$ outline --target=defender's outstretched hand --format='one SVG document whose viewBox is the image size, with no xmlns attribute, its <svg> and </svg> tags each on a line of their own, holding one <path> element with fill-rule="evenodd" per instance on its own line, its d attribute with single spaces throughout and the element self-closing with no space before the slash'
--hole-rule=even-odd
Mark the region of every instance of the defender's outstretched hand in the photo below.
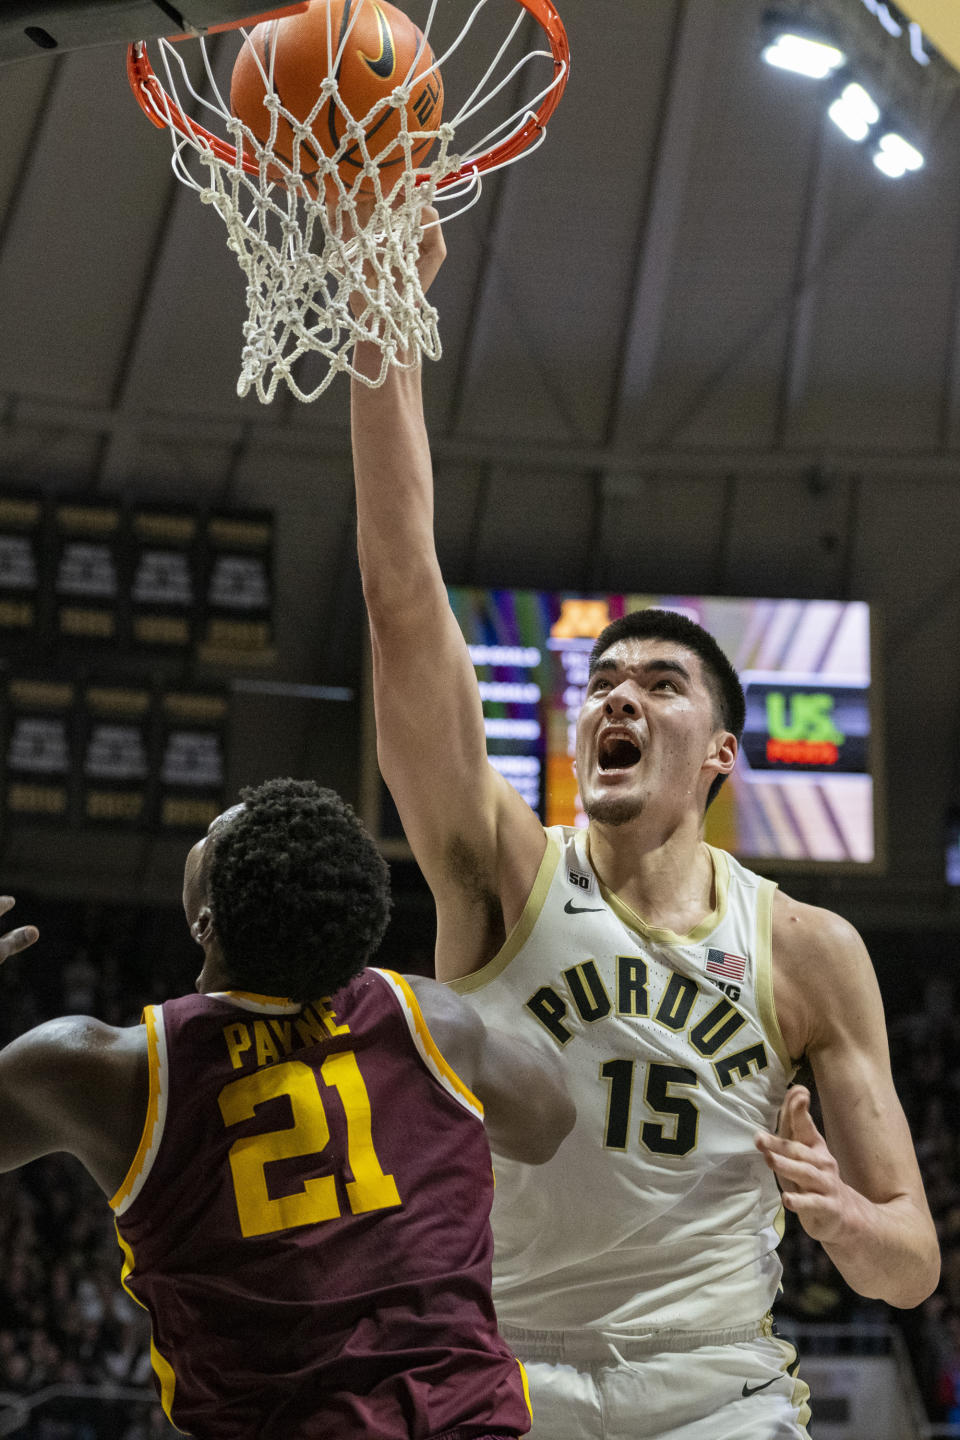
<svg viewBox="0 0 960 1440">
<path fill-rule="evenodd" d="M 827 1245 L 844 1240 L 856 1213 L 868 1202 L 841 1179 L 837 1163 L 810 1115 L 810 1093 L 804 1086 L 794 1086 L 787 1093 L 781 1112 L 777 1135 L 759 1131 L 755 1138 L 756 1146 L 779 1181 L 784 1206 L 797 1214 L 803 1227 L 811 1237 Z"/>
<path fill-rule="evenodd" d="M 39 933 L 36 927 L 27 925 L 10 931 L 0 937 L 0 965 L 12 956 L 34 944 L 39 939 Z M 0 896 L 0 917 L 7 914 L 13 907 L 16 901 L 10 896 Z"/>
</svg>

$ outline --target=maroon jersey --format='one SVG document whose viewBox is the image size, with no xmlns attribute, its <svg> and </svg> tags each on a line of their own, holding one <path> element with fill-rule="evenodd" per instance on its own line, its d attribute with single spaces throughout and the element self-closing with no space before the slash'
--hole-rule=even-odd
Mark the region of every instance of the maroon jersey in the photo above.
<svg viewBox="0 0 960 1440">
<path fill-rule="evenodd" d="M 523 1370 L 499 1336 L 490 1292 L 492 1171 L 480 1104 L 437 1051 L 410 987 L 390 971 L 366 970 L 333 998 L 304 1005 L 243 993 L 186 996 L 145 1010 L 150 1056 L 150 1103 L 140 1147 L 124 1183 L 111 1201 L 125 1258 L 123 1284 L 152 1316 L 153 1358 L 164 1409 L 175 1426 L 205 1440 L 388 1440 L 467 1440 L 487 1434 L 523 1435 L 531 1425 Z"/>
</svg>

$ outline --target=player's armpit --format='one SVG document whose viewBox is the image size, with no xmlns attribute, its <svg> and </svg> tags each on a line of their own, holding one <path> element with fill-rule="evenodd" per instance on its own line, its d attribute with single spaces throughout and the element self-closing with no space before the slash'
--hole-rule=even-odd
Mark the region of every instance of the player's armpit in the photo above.
<svg viewBox="0 0 960 1440">
<path fill-rule="evenodd" d="M 0 1051 L 0 1171 L 11 1170 L 53 1151 L 65 1151 L 78 1157 L 107 1195 L 113 1194 L 122 1181 L 136 1151 L 147 1108 L 149 1084 L 146 1037 L 143 1027 L 116 1029 L 90 1017 L 74 1016 L 47 1022 L 26 1033 Z"/>
<path fill-rule="evenodd" d="M 492 1151 L 532 1165 L 550 1160 L 575 1123 L 576 1109 L 565 1082 L 561 1057 L 535 1048 L 487 1026 L 468 1001 L 440 984 L 420 977 L 408 976 L 434 1040 L 450 1064 L 480 1099 Z"/>
<path fill-rule="evenodd" d="M 857 931 L 839 916 L 785 899 L 775 907 L 773 936 L 776 997 L 785 1038 L 793 1054 L 804 1048 L 811 1064 L 824 1118 L 824 1136 L 813 1126 L 802 1089 L 787 1095 L 778 1137 L 759 1137 L 758 1143 L 781 1185 L 787 1207 L 794 1210 L 810 1234 L 819 1239 L 848 1283 L 858 1292 L 906 1308 L 920 1303 L 935 1288 L 939 1275 L 939 1249 L 909 1131 L 892 1079 L 881 996 L 869 957 Z"/>
</svg>

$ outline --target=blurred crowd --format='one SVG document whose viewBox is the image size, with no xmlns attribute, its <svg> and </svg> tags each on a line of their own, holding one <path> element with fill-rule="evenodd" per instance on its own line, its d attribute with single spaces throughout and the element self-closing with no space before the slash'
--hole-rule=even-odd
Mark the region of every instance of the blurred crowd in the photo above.
<svg viewBox="0 0 960 1440">
<path fill-rule="evenodd" d="M 71 1156 L 51 1155 L 0 1179 L 0 1399 L 69 1387 L 71 1394 L 51 1397 L 32 1413 L 28 1430 L 16 1432 L 41 1440 L 147 1440 L 174 1435 L 153 1397 L 148 1316 L 119 1286 L 122 1259 L 110 1211 L 100 1190 Z M 192 948 L 180 933 L 183 917 L 114 906 L 36 905 L 23 898 L 6 924 L 37 923 L 42 942 L 0 969 L 0 1045 L 44 1020 L 62 1014 L 91 1014 L 117 1025 L 136 1023 L 143 1004 L 189 988 L 192 980 Z M 115 1394 L 114 1400 L 83 1396 L 83 1387 L 107 1387 Z M 141 1401 L 130 1398 L 131 1389 L 152 1397 Z"/>
<path fill-rule="evenodd" d="M 121 1259 L 110 1211 L 97 1187 L 71 1157 L 51 1156 L 0 1178 L 0 1415 L 11 1397 L 71 1386 L 72 1399 L 46 1401 L 20 1434 L 38 1440 L 152 1440 L 173 1435 L 156 1402 L 130 1398 L 152 1388 L 148 1318 L 119 1285 Z M 782 1250 L 785 1290 L 778 1309 L 785 1328 L 795 1322 L 865 1325 L 894 1319 L 902 1326 L 931 1419 L 960 1422 L 960 1124 L 960 1021 L 948 969 L 932 965 L 925 985 L 885 993 L 894 1077 L 909 1120 L 943 1250 L 943 1276 L 937 1293 L 915 1312 L 893 1312 L 850 1291 L 820 1248 L 789 1215 Z M 191 989 L 198 960 L 179 911 L 149 912 L 129 907 L 32 904 L 23 900 L 9 923 L 38 923 L 42 943 L 0 970 L 0 1044 L 44 1019 L 70 1013 L 94 1014 L 116 1025 L 137 1022 L 142 1005 Z M 406 955 L 407 935 L 394 933 L 380 962 L 395 968 L 426 970 L 428 950 L 423 945 Z M 84 1401 L 79 1386 L 111 1386 L 114 1400 Z"/>
</svg>

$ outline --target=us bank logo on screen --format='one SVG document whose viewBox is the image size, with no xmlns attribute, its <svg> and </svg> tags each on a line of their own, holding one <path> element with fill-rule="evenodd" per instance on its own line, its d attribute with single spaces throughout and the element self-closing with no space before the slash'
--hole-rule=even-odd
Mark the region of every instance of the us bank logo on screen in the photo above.
<svg viewBox="0 0 960 1440">
<path fill-rule="evenodd" d="M 746 704 L 746 718 L 742 749 L 747 763 L 753 771 L 792 773 L 827 772 L 837 774 L 866 774 L 869 770 L 869 687 L 861 683 L 823 683 L 822 676 L 748 675 L 743 676 Z"/>
</svg>

